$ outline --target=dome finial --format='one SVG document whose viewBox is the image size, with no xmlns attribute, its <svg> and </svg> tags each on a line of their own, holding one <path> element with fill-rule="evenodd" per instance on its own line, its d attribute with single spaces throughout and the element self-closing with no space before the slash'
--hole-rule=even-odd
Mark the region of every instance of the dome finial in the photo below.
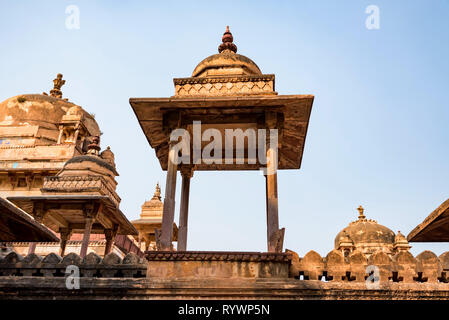
<svg viewBox="0 0 449 320">
<path fill-rule="evenodd" d="M 229 29 L 229 27 L 228 25 L 225 32 L 223 35 L 222 40 L 222 44 L 219 45 L 218 49 L 219 53 L 223 52 L 225 50 L 229 50 L 234 52 L 235 54 L 237 51 L 237 47 L 233 42 L 233 38 L 232 34 Z"/>
<path fill-rule="evenodd" d="M 362 220 L 366 218 L 364 214 L 364 208 L 360 205 L 357 209 L 359 212 L 359 220 Z"/>
<path fill-rule="evenodd" d="M 62 98 L 62 94 L 61 87 L 65 84 L 65 80 L 61 79 L 63 78 L 63 75 L 60 73 L 58 73 L 56 79 L 53 80 L 54 86 L 54 88 L 50 91 L 50 95 L 57 98 Z"/>
<path fill-rule="evenodd" d="M 155 192 L 152 199 L 155 200 L 161 200 L 161 190 L 159 184 L 159 182 L 158 182 L 155 189 Z"/>
</svg>

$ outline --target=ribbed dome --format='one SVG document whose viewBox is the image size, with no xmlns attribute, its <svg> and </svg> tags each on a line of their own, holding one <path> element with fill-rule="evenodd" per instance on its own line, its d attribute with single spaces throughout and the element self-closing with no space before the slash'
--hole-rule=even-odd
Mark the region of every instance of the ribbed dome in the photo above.
<svg viewBox="0 0 449 320">
<path fill-rule="evenodd" d="M 100 135 L 99 126 L 93 117 L 80 107 L 72 103 L 59 98 L 38 94 L 25 94 L 10 98 L 0 103 L 0 126 L 16 126 L 39 125 L 49 129 L 59 130 L 58 126 L 64 115 L 69 111 L 73 113 L 75 109 L 84 114 L 85 121 L 89 131 L 93 135 Z"/>
<path fill-rule="evenodd" d="M 335 248 L 338 248 L 341 240 L 348 236 L 353 243 L 355 248 L 359 249 L 363 252 L 367 252 L 371 253 L 380 250 L 391 250 L 394 244 L 395 239 L 395 235 L 393 231 L 386 227 L 377 223 L 376 221 L 367 219 L 363 214 L 363 208 L 359 207 L 360 214 L 358 220 L 351 222 L 348 226 L 338 233 L 335 239 Z"/>
</svg>

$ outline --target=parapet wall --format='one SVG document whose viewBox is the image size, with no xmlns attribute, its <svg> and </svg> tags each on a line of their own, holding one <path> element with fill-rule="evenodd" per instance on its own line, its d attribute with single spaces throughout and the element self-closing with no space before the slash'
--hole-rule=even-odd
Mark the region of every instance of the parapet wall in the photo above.
<svg viewBox="0 0 449 320">
<path fill-rule="evenodd" d="M 295 253 L 287 250 L 291 260 L 288 278 L 257 278 L 241 277 L 219 278 L 199 276 L 192 278 L 177 278 L 145 277 L 148 267 L 155 262 L 159 263 L 167 259 L 167 255 L 154 253 L 150 261 L 146 262 L 131 252 L 122 259 L 112 253 L 103 258 L 93 253 L 82 259 L 76 254 L 70 254 L 62 258 L 52 253 L 43 258 L 32 254 L 24 257 L 13 252 L 0 260 L 0 299 L 240 299 L 372 299 L 449 299 L 449 282 L 446 275 L 449 271 L 449 253 L 447 252 L 438 257 L 430 251 L 425 251 L 415 257 L 407 252 L 401 252 L 391 257 L 381 251 L 368 258 L 360 252 L 354 252 L 346 258 L 339 251 L 332 251 L 325 257 L 321 257 L 317 252 L 311 251 L 301 258 Z M 80 288 L 75 290 L 66 287 L 66 270 L 69 265 L 78 265 L 80 273 Z M 370 271 L 377 267 L 379 281 L 375 285 L 369 285 Z M 216 258 L 211 254 L 205 254 L 201 261 L 215 262 Z M 192 259 L 190 255 L 184 254 L 183 261 L 179 256 L 180 262 Z M 240 256 L 235 256 L 224 259 L 233 261 Z M 241 257 L 244 261 L 252 258 Z"/>
<path fill-rule="evenodd" d="M 445 252 L 439 256 L 430 251 L 424 251 L 415 257 L 409 251 L 403 251 L 398 253 L 391 257 L 387 253 L 379 251 L 368 257 L 361 252 L 355 251 L 345 257 L 341 251 L 334 250 L 328 253 L 326 257 L 322 257 L 314 251 L 310 251 L 302 259 L 294 251 L 286 250 L 292 254 L 292 264 L 290 270 L 290 276 L 302 280 L 317 280 L 333 282 L 364 282 L 368 279 L 374 282 L 378 279 L 380 283 L 396 282 L 411 283 L 449 283 L 449 252 Z"/>
<path fill-rule="evenodd" d="M 10 252 L 7 256 L 0 260 L 0 278 L 5 277 L 47 277 L 51 278 L 58 277 L 65 277 L 68 266 L 73 265 L 79 267 L 79 277 L 110 278 L 141 278 L 146 276 L 146 268 L 147 270 L 146 260 L 139 258 L 135 253 L 129 253 L 122 259 L 114 253 L 110 253 L 103 258 L 92 252 L 83 259 L 78 255 L 74 253 L 70 253 L 62 258 L 55 253 L 51 253 L 44 257 L 41 257 L 35 254 L 29 254 L 24 257 L 14 252 Z"/>
</svg>

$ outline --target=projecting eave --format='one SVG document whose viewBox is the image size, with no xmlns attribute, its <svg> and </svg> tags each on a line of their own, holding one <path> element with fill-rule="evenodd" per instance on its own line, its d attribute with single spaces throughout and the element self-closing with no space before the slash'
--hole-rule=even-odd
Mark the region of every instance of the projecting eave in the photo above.
<svg viewBox="0 0 449 320">
<path fill-rule="evenodd" d="M 167 170 L 169 132 L 174 129 L 191 124 L 195 120 L 199 120 L 203 123 L 242 123 L 250 121 L 254 122 L 263 121 L 266 111 L 274 111 L 280 115 L 279 146 L 279 169 L 300 169 L 314 95 L 252 95 L 250 96 L 228 96 L 181 98 L 172 97 L 168 98 L 130 98 L 130 103 L 149 144 L 155 151 L 163 170 Z M 233 164 L 231 165 L 205 165 L 197 166 L 195 170 L 257 170 L 264 166 L 259 164 L 253 165 L 246 165 Z M 181 122 L 174 115 L 181 114 Z"/>
<path fill-rule="evenodd" d="M 409 242 L 449 242 L 449 199 L 444 202 L 435 210 L 420 224 L 411 231 L 407 237 Z"/>
<path fill-rule="evenodd" d="M 59 242 L 59 238 L 52 232 L 23 211 L 7 201 L 6 199 L 0 198 L 0 212 L 1 216 L 0 221 L 0 241 L 10 242 L 8 241 L 33 242 Z"/>
</svg>

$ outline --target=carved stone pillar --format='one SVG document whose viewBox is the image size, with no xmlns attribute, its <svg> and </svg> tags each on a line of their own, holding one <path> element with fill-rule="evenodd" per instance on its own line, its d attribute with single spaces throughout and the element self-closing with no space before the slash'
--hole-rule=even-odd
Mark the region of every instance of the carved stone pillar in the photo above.
<svg viewBox="0 0 449 320">
<path fill-rule="evenodd" d="M 106 242 L 105 251 L 104 255 L 106 256 L 108 254 L 112 251 L 112 247 L 118 230 L 118 225 L 114 225 L 114 228 L 112 229 L 105 229 L 105 234 Z"/>
<path fill-rule="evenodd" d="M 60 237 L 60 247 L 59 254 L 62 258 L 65 254 L 65 252 L 67 241 L 69 240 L 72 233 L 72 230 L 68 228 L 61 228 L 59 229 Z"/>
<path fill-rule="evenodd" d="M 34 254 L 35 252 L 36 247 L 37 243 L 35 242 L 31 242 L 29 245 L 28 249 L 28 253 L 26 254 Z"/>
<path fill-rule="evenodd" d="M 177 169 L 178 155 L 177 151 L 173 148 L 173 144 L 171 144 L 169 149 L 167 169 L 167 173 L 165 194 L 163 210 L 162 225 L 161 233 L 160 238 L 161 250 L 166 251 L 170 251 L 172 242 L 174 217 L 176 183 Z"/>
<path fill-rule="evenodd" d="M 190 180 L 193 175 L 193 171 L 192 168 L 181 168 L 182 181 L 181 192 L 180 214 L 179 221 L 178 240 L 177 251 L 186 251 L 187 249 L 188 220 L 188 215 L 190 184 Z"/>
<path fill-rule="evenodd" d="M 82 244 L 80 252 L 80 257 L 83 258 L 86 256 L 89 243 L 92 226 L 94 222 L 99 209 L 99 205 L 91 203 L 93 204 L 86 205 L 84 209 L 85 223 L 85 227 L 83 237 Z"/>
<path fill-rule="evenodd" d="M 270 131 L 270 134 L 267 133 L 267 142 L 266 157 L 267 161 L 266 184 L 266 198 L 267 220 L 267 234 L 268 252 L 282 252 L 284 229 L 279 230 L 278 207 L 277 178 L 278 147 L 277 142 L 277 136 L 275 141 L 274 141 Z M 273 129 L 277 127 L 277 115 L 275 112 L 267 111 L 265 116 L 266 116 L 266 129 Z"/>
</svg>

